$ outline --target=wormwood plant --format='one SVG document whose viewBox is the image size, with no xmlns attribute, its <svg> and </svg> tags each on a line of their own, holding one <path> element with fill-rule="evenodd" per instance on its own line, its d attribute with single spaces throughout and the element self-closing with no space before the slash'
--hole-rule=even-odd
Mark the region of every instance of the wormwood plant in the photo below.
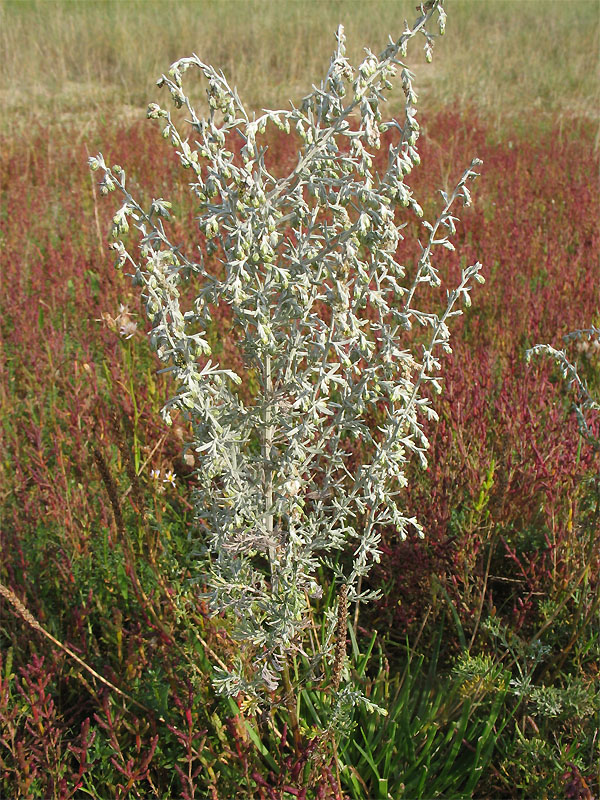
<svg viewBox="0 0 600 800">
<path fill-rule="evenodd" d="M 369 51 L 356 69 L 346 59 L 343 27 L 336 34 L 337 46 L 325 78 L 297 107 L 251 116 L 223 74 L 194 56 L 179 59 L 158 82 L 187 115 L 187 135 L 170 111 L 151 103 L 147 116 L 163 121 L 163 136 L 172 143 L 190 177 L 200 234 L 196 252 L 187 255 L 168 233 L 171 204 L 160 196 L 146 208 L 130 194 L 123 168 L 107 165 L 101 153 L 89 161 L 92 169 L 102 171 L 101 193 L 119 191 L 124 201 L 114 217 L 112 233 L 119 266 L 131 265 L 134 283 L 141 286 L 151 327 L 150 341 L 178 386 L 162 412 L 167 423 L 178 409 L 192 422 L 198 467 L 195 503 L 203 555 L 199 568 L 212 612 L 224 614 L 241 648 L 229 669 L 216 673 L 217 689 L 231 697 L 243 693 L 249 702 L 273 701 L 282 684 L 288 702 L 298 674 L 289 677 L 298 652 L 314 680 L 336 654 L 336 629 L 341 627 L 334 608 L 328 616 L 323 643 L 312 634 L 313 613 L 326 581 L 335 580 L 348 604 L 364 603 L 375 595 L 361 584 L 378 558 L 382 526 L 392 526 L 404 537 L 411 526 L 423 535 L 416 519 L 406 517 L 401 500 L 407 461 L 416 456 L 425 465 L 428 444 L 419 420 L 437 415 L 423 389 L 440 390 L 440 352 L 450 352 L 448 323 L 462 300 L 468 304 L 472 280 L 482 281 L 479 262 L 464 269 L 459 284 L 447 292 L 441 311 L 419 307 L 420 289 L 442 286 L 433 258 L 437 248 L 454 249 L 448 237 L 455 232 L 454 203 L 470 204 L 468 182 L 476 176 L 477 159 L 465 170 L 451 194 L 442 193 L 442 209 L 434 223 L 423 221 L 413 260 L 402 265 L 395 256 L 407 218 L 424 214 L 405 179 L 420 161 L 413 75 L 403 62 L 409 41 L 421 35 L 429 62 L 435 36 L 427 30 L 434 14 L 443 35 L 446 17 L 442 0 L 429 0 L 415 22 L 377 56 Z M 229 306 L 249 373 L 256 376 L 259 388 L 254 402 L 244 403 L 238 389 L 244 377 L 213 362 L 206 332 L 215 308 Z M 300 143 L 297 161 L 290 173 L 278 178 L 263 138 L 269 122 Z M 183 87 L 183 74 L 196 67 L 208 82 L 209 117 L 200 119 Z M 406 99 L 403 118 L 383 121 L 380 106 L 398 73 Z M 373 157 L 387 131 L 390 135 L 387 164 L 381 174 L 374 172 Z M 360 696 L 343 680 L 333 718 Z M 121 239 L 131 224 L 138 232 L 136 257 Z M 330 688 L 338 690 L 344 649 L 338 643 L 336 680 Z M 197 296 L 185 298 L 185 281 L 192 277 Z M 350 450 L 359 455 L 358 464 L 350 467 Z M 345 622 L 345 600 L 337 616 Z"/>
<path fill-rule="evenodd" d="M 526 357 L 529 362 L 533 356 L 545 355 L 553 359 L 560 369 L 563 377 L 574 396 L 574 401 L 572 407 L 577 419 L 580 433 L 589 444 L 596 449 L 600 449 L 600 439 L 591 426 L 589 416 L 590 412 L 600 412 L 600 405 L 592 396 L 585 380 L 580 374 L 580 370 L 568 357 L 564 350 L 558 350 L 547 344 L 538 344 L 526 351 Z M 565 344 L 576 342 L 579 353 L 584 357 L 598 358 L 600 351 L 600 328 L 591 327 L 574 331 L 564 337 Z"/>
</svg>

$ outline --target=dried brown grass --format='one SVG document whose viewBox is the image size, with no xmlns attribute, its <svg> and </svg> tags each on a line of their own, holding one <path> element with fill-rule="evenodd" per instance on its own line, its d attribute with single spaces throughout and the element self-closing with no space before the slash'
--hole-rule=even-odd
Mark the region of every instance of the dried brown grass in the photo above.
<svg viewBox="0 0 600 800">
<path fill-rule="evenodd" d="M 147 102 L 161 98 L 153 83 L 175 58 L 194 52 L 223 70 L 251 108 L 280 106 L 299 99 L 326 71 L 334 43 L 333 34 L 340 21 L 346 26 L 349 55 L 356 62 L 364 45 L 378 51 L 390 35 L 398 36 L 405 18 L 414 18 L 416 0 L 314 0 L 308 3 L 295 0 L 217 0 L 122 2 L 99 0 L 92 2 L 5 0 L 0 5 L 0 105 L 4 108 L 0 130 L 21 130 L 33 120 L 89 125 L 99 118 L 118 115 L 121 120 L 143 115 Z M 599 117 L 598 40 L 599 20 L 597 0 L 448 0 L 448 36 L 440 41 L 433 65 L 426 65 L 418 53 L 412 62 L 419 65 L 417 82 L 428 108 L 451 104 L 476 107 L 487 118 L 500 122 L 526 116 L 531 110 L 552 115 Z M 400 105 L 397 93 L 391 97 L 392 107 Z M 198 99 L 202 101 L 203 87 L 198 82 Z"/>
</svg>

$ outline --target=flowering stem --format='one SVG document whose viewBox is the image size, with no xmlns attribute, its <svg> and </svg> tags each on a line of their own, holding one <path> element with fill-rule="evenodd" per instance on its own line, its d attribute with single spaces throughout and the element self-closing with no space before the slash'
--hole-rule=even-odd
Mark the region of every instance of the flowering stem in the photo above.
<svg viewBox="0 0 600 800">
<path fill-rule="evenodd" d="M 275 543 L 273 539 L 273 516 L 272 512 L 273 500 L 273 483 L 272 450 L 274 431 L 271 418 L 271 409 L 273 390 L 271 356 L 267 354 L 263 363 L 263 372 L 265 391 L 265 401 L 263 413 L 263 475 L 266 521 L 266 533 L 269 551 L 269 556 L 272 586 L 274 593 L 277 588 L 277 553 Z"/>
</svg>

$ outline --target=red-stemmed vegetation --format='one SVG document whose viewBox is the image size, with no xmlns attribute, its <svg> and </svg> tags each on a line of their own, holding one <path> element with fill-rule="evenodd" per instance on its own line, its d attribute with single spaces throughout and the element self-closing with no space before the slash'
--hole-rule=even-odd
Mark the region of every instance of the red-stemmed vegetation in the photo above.
<svg viewBox="0 0 600 800">
<path fill-rule="evenodd" d="M 178 161 L 149 123 L 88 134 L 32 130 L 27 140 L 9 142 L 0 155 L 0 454 L 0 581 L 17 602 L 0 597 L 0 796 L 29 797 L 338 798 L 332 754 L 307 733 L 305 758 L 292 753 L 286 729 L 267 759 L 248 737 L 243 709 L 214 696 L 208 666 L 230 656 L 226 622 L 207 618 L 194 571 L 193 463 L 182 454 L 189 428 L 181 418 L 167 429 L 157 412 L 169 396 L 169 384 L 147 344 L 142 306 L 105 246 L 113 206 L 94 191 L 85 158 L 102 142 L 109 161 L 127 165 L 128 177 L 148 199 L 159 195 L 174 201 L 174 237 L 191 250 L 201 243 Z M 462 210 L 455 252 L 437 256 L 450 285 L 464 264 L 482 260 L 486 281 L 454 328 L 453 353 L 443 359 L 443 394 L 433 400 L 440 422 L 423 424 L 431 444 L 427 470 L 412 466 L 405 504 L 424 526 L 425 540 L 402 541 L 386 530 L 382 542 L 383 558 L 370 582 L 382 590 L 381 601 L 359 618 L 362 629 L 394 630 L 383 644 L 399 663 L 407 640 L 426 642 L 436 620 L 450 612 L 444 655 L 448 666 L 463 645 L 489 651 L 483 621 L 493 616 L 525 643 L 548 631 L 552 650 L 539 672 L 554 678 L 572 662 L 590 686 L 600 678 L 576 644 L 598 617 L 600 455 L 581 440 L 565 387 L 550 363 L 525 364 L 525 349 L 540 341 L 562 348 L 562 335 L 600 321 L 597 165 L 591 126 L 581 121 L 572 132 L 532 125 L 536 135 L 497 138 L 473 117 L 447 112 L 425 119 L 421 147 L 422 166 L 408 179 L 427 215 L 439 206 L 431 187 L 447 189 L 475 154 L 484 161 L 472 208 Z M 226 310 L 217 309 L 210 339 L 218 358 L 240 372 L 244 369 Z M 574 760 L 569 749 L 562 764 L 569 797 L 597 793 L 597 772 Z M 296 142 L 273 133 L 270 157 L 283 169 L 295 161 Z M 600 356 L 596 350 L 581 360 L 592 390 L 600 388 Z M 506 794 L 512 775 L 499 763 L 484 781 Z M 417 225 L 410 223 L 397 257 L 410 268 Z M 41 627 L 89 666 L 90 672 L 44 636 Z M 19 612 L 19 601 L 31 613 L 38 629 Z"/>
</svg>

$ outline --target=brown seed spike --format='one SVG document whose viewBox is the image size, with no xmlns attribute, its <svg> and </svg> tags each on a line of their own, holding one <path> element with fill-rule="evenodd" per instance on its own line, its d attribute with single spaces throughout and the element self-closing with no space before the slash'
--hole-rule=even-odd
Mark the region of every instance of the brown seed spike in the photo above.
<svg viewBox="0 0 600 800">
<path fill-rule="evenodd" d="M 347 585 L 343 583 L 340 588 L 338 606 L 338 616 L 336 630 L 336 634 L 335 657 L 333 671 L 333 686 L 336 691 L 339 689 L 342 671 L 346 655 L 346 634 L 348 607 L 347 596 Z"/>
</svg>

